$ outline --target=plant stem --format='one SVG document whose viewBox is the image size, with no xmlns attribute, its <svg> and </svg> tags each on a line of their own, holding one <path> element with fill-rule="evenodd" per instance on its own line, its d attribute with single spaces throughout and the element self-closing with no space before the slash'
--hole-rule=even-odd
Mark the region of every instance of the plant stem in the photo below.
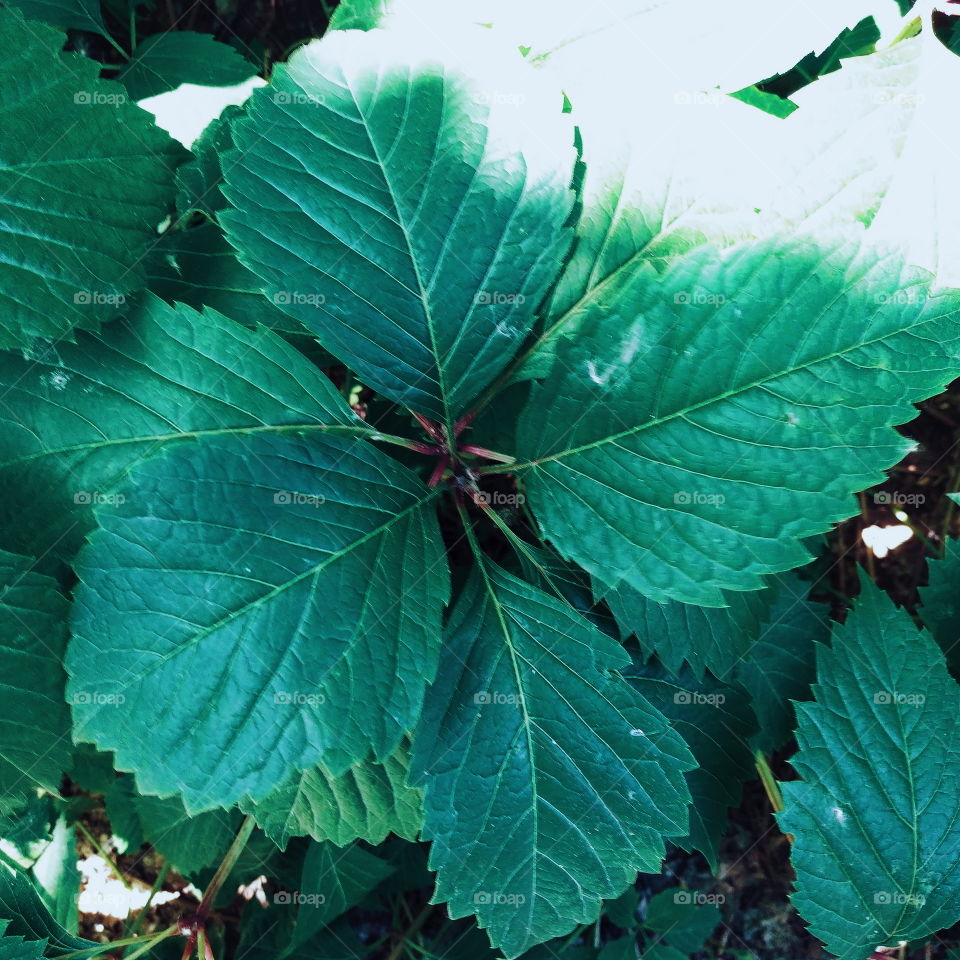
<svg viewBox="0 0 960 960">
<path fill-rule="evenodd" d="M 434 905 L 428 904 L 414 920 L 403 934 L 401 939 L 396 945 L 388 956 L 387 960 L 399 960 L 405 948 L 406 942 L 414 936 L 424 925 L 434 909 Z"/>
<path fill-rule="evenodd" d="M 139 938 L 141 945 L 132 953 L 127 956 L 126 960 L 135 960 L 155 947 L 157 943 L 177 932 L 177 926 L 165 929 L 159 936 L 151 938 Z"/>
<path fill-rule="evenodd" d="M 58 960 L 87 960 L 105 953 L 112 953 L 119 947 L 123 947 L 135 944 L 144 945 L 148 943 L 152 945 L 169 936 L 176 934 L 179 928 L 176 924 L 157 933 L 153 933 L 142 937 L 131 937 L 96 945 L 82 950 L 74 951 L 60 955 Z M 135 954 L 126 960 L 133 960 Z"/>
<path fill-rule="evenodd" d="M 89 843 L 93 846 L 95 850 L 107 864 L 113 874 L 123 885 L 128 890 L 132 890 L 131 885 L 121 872 L 116 864 L 111 860 L 110 856 L 80 820 L 76 820 L 76 825 L 81 831 Z"/>
<path fill-rule="evenodd" d="M 162 886 L 169 872 L 170 867 L 168 863 L 164 863 L 157 875 L 146 902 L 142 908 L 137 912 L 132 924 L 128 928 L 126 932 L 126 936 L 133 936 L 137 935 L 142 924 L 143 920 L 150 908 L 154 898 Z"/>
<path fill-rule="evenodd" d="M 252 815 L 247 815 L 237 834 L 204 894 L 197 912 L 197 916 L 202 922 L 209 915 L 214 901 L 221 887 L 243 851 L 255 827 L 255 822 Z"/>
</svg>

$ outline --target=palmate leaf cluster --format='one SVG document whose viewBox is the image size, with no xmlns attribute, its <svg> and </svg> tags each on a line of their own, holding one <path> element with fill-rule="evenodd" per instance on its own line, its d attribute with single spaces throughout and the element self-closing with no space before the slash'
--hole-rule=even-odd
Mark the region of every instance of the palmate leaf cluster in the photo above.
<svg viewBox="0 0 960 960">
<path fill-rule="evenodd" d="M 629 891 L 638 872 L 657 873 L 669 844 L 701 852 L 715 869 L 727 818 L 756 759 L 797 738 L 799 782 L 785 785 L 781 825 L 792 837 L 797 909 L 833 954 L 852 960 L 957 921 L 959 695 L 946 666 L 954 644 L 955 556 L 941 560 L 925 599 L 922 631 L 869 582 L 842 629 L 807 599 L 812 539 L 858 510 L 854 494 L 877 483 L 910 446 L 894 429 L 960 373 L 960 318 L 946 174 L 913 142 L 949 135 L 936 108 L 960 74 L 930 30 L 850 61 L 799 94 L 800 110 L 762 111 L 702 86 L 708 66 L 735 91 L 783 66 L 769 50 L 747 80 L 707 57 L 678 95 L 672 72 L 645 107 L 615 118 L 584 65 L 620 20 L 567 36 L 500 13 L 482 26 L 427 4 L 345 4 L 327 34 L 274 67 L 268 85 L 212 123 L 187 156 L 132 102 L 189 80 L 230 83 L 251 72 L 229 56 L 205 78 L 188 67 L 208 38 L 150 38 L 111 81 L 80 55 L 61 53 L 62 28 L 105 31 L 94 4 L 17 3 L 0 9 L 4 135 L 0 199 L 0 683 L 0 957 L 53 956 L 92 949 L 76 936 L 76 903 L 44 876 L 77 813 L 58 796 L 63 776 L 103 801 L 117 844 L 129 850 L 149 841 L 177 870 L 206 883 L 246 814 L 260 827 L 237 866 L 323 905 L 244 927 L 241 942 L 252 956 L 362 956 L 365 947 L 341 920 L 345 910 L 398 880 L 400 840 L 429 842 L 434 899 L 486 931 L 471 950 L 534 958 L 606 910 L 624 937 L 574 949 L 608 960 L 635 955 L 638 935 L 663 960 L 696 951 L 720 920 L 716 906 L 671 893 L 638 908 Z M 709 171 L 685 149 L 714 135 L 739 151 Z M 901 237 L 894 228 L 918 189 L 931 192 Z M 429 14 L 444 24 L 443 44 L 414 28 Z M 655 5 L 633 4 L 651 29 L 665 14 Z"/>
</svg>

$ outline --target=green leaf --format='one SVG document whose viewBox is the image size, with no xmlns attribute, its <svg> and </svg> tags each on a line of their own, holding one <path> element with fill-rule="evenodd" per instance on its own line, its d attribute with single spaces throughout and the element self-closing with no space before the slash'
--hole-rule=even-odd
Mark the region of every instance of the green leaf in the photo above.
<svg viewBox="0 0 960 960">
<path fill-rule="evenodd" d="M 41 21 L 55 27 L 88 31 L 100 34 L 105 37 L 109 37 L 109 33 L 104 23 L 100 8 L 100 0 L 9 0 L 5 5 L 17 8 L 28 18 Z"/>
<path fill-rule="evenodd" d="M 0 550 L 0 674 L 3 678 L 0 699 L 0 807 L 21 798 L 37 785 L 58 793 L 62 772 L 70 765 L 71 751 L 69 710 L 64 701 L 65 676 L 62 665 L 67 638 L 66 622 L 67 603 L 54 580 L 30 570 L 31 560 Z"/>
<path fill-rule="evenodd" d="M 78 559 L 74 627 L 67 658 L 75 737 L 115 751 L 118 768 L 135 771 L 142 793 L 182 793 L 189 813 L 264 797 L 298 771 L 322 762 L 336 775 L 370 754 L 387 757 L 414 723 L 437 663 L 441 612 L 449 594 L 446 560 L 428 492 L 414 475 L 364 441 L 312 435 L 301 438 L 253 434 L 243 437 L 209 437 L 175 446 L 136 468 L 123 488 L 124 501 L 98 510 L 99 527 Z"/>
<path fill-rule="evenodd" d="M 40 796 L 33 792 L 19 805 L 11 806 L 10 811 L 0 816 L 0 856 L 17 864 L 25 870 L 29 869 L 39 858 L 49 844 L 52 836 L 51 825 L 55 818 L 52 797 L 48 794 Z"/>
<path fill-rule="evenodd" d="M 726 602 L 723 591 L 758 589 L 763 575 L 796 567 L 809 558 L 801 540 L 853 512 L 852 494 L 881 480 L 883 469 L 898 460 L 910 445 L 890 428 L 913 417 L 913 402 L 937 392 L 960 371 L 960 318 L 954 293 L 929 294 L 926 276 L 866 247 L 832 246 L 802 239 L 741 245 L 721 252 L 702 247 L 674 262 L 662 277 L 635 284 L 628 295 L 586 315 L 577 339 L 563 343 L 550 378 L 533 392 L 519 426 L 519 465 L 530 505 L 553 546 L 610 589 L 624 583 L 654 600 L 718 606 Z M 802 339 L 783 335 L 802 326 Z"/>
<path fill-rule="evenodd" d="M 351 412 L 330 382 L 297 351 L 267 330 L 248 331 L 210 309 L 200 314 L 184 306 L 170 307 L 150 295 L 125 319 L 110 326 L 100 337 L 80 334 L 76 344 L 59 343 L 28 359 L 12 353 L 0 353 L 0 383 L 4 383 L 4 402 L 0 409 L 0 493 L 0 520 L 15 542 L 8 545 L 71 558 L 92 523 L 92 506 L 108 497 L 133 466 L 171 442 L 199 434 L 254 433 L 271 430 L 316 429 L 325 424 L 363 432 L 369 429 Z"/>
<path fill-rule="evenodd" d="M 716 895 L 705 895 L 695 891 L 672 888 L 655 895 L 648 904 L 644 927 L 665 938 L 672 948 L 687 956 L 701 949 L 708 938 L 720 923 L 721 915 L 716 903 Z"/>
<path fill-rule="evenodd" d="M 270 87 L 255 92 L 233 132 L 237 151 L 228 157 L 224 193 L 237 209 L 221 214 L 229 238 L 285 310 L 317 335 L 323 345 L 381 394 L 448 425 L 507 362 L 533 324 L 534 312 L 556 274 L 571 237 L 563 228 L 573 202 L 567 184 L 572 164 L 572 132 L 556 104 L 539 97 L 531 74 L 509 104 L 491 94 L 514 80 L 503 64 L 488 64 L 470 79 L 382 33 L 334 32 L 276 67 Z"/>
<path fill-rule="evenodd" d="M 0 232 L 5 253 L 0 269 L 0 349 L 27 345 L 34 337 L 55 338 L 69 336 L 72 327 L 91 329 L 118 313 L 127 295 L 141 286 L 144 258 L 173 197 L 172 171 L 182 156 L 181 148 L 155 126 L 148 114 L 127 103 L 123 87 L 98 79 L 98 64 L 75 54 L 60 54 L 64 34 L 42 24 L 24 21 L 17 11 L 0 8 L 0 44 L 7 53 L 0 79 L 0 96 L 4 103 L 4 154 L 0 172 Z"/>
<path fill-rule="evenodd" d="M 176 174 L 177 192 L 176 202 L 178 214 L 183 217 L 192 211 L 202 211 L 208 218 L 215 219 L 215 214 L 227 204 L 220 188 L 223 178 L 223 158 L 227 151 L 233 147 L 232 123 L 245 112 L 240 106 L 229 105 L 221 115 L 210 123 L 191 147 L 193 159 L 179 167 Z"/>
<path fill-rule="evenodd" d="M 750 706 L 750 701 L 743 688 L 719 682 L 709 675 L 699 680 L 687 669 L 674 679 L 651 665 L 634 667 L 629 672 L 631 683 L 650 703 L 672 721 L 674 729 L 683 737 L 699 766 L 686 774 L 693 802 L 690 809 L 690 835 L 674 842 L 685 849 L 701 851 L 714 873 L 718 868 L 720 842 L 728 826 L 729 808 L 739 806 L 743 782 L 755 776 L 754 758 L 748 740 L 756 731 L 756 721 Z"/>
<path fill-rule="evenodd" d="M 752 647 L 737 671 L 737 680 L 749 691 L 753 709 L 759 722 L 759 731 L 752 740 L 756 748 L 769 753 L 783 746 L 790 738 L 795 725 L 795 715 L 792 701 L 804 701 L 810 699 L 810 685 L 816 677 L 815 654 L 817 644 L 827 644 L 831 631 L 828 605 L 808 601 L 809 585 L 794 574 L 776 578 L 776 600 L 770 608 L 758 640 Z"/>
<path fill-rule="evenodd" d="M 8 922 L 0 920 L 0 960 L 43 960 L 44 956 L 45 943 L 25 940 L 19 937 L 7 936 Z"/>
<path fill-rule="evenodd" d="M 660 603 L 649 599 L 632 587 L 622 583 L 601 597 L 607 602 L 624 636 L 635 635 L 644 654 L 656 653 L 669 672 L 676 674 L 681 671 L 684 661 L 688 663 L 697 677 L 702 679 L 707 669 L 719 678 L 726 679 L 760 635 L 762 621 L 773 599 L 773 593 L 770 589 L 725 594 L 724 599 L 728 605 L 723 607 L 701 607 L 674 601 Z"/>
<path fill-rule="evenodd" d="M 879 946 L 924 937 L 959 920 L 957 864 L 960 860 L 960 799 L 952 786 L 960 780 L 960 751 L 956 734 L 960 716 L 960 691 L 946 669 L 942 654 L 930 636 L 917 628 L 879 589 L 865 581 L 855 610 L 835 632 L 832 648 L 818 647 L 815 702 L 797 705 L 799 751 L 790 761 L 804 782 L 782 783 L 785 809 L 779 816 L 781 828 L 794 836 L 791 858 L 797 877 L 793 903 L 814 934 L 841 960 L 861 960 Z"/>
<path fill-rule="evenodd" d="M 179 302 L 190 305 L 195 309 L 211 308 L 248 327 L 255 327 L 260 324 L 279 332 L 305 333 L 304 327 L 263 294 L 262 281 L 243 265 L 218 224 L 209 223 L 196 227 L 168 232 L 157 244 L 147 268 L 150 289 L 169 303 Z"/>
<path fill-rule="evenodd" d="M 124 84 L 132 100 L 140 100 L 172 90 L 184 83 L 208 86 L 232 86 L 242 82 L 257 73 L 257 66 L 245 58 L 231 45 L 217 41 L 209 34 L 188 31 L 170 30 L 149 37 L 137 46 L 135 52 L 118 73 L 116 79 Z"/>
<path fill-rule="evenodd" d="M 329 20 L 328 31 L 339 30 L 371 30 L 380 26 L 391 5 L 391 0 L 340 0 Z"/>
<path fill-rule="evenodd" d="M 597 956 L 597 960 L 636 960 L 638 955 L 635 935 L 629 935 L 607 943 L 600 951 Z"/>
<path fill-rule="evenodd" d="M 364 960 L 370 955 L 369 947 L 360 940 L 351 925 L 345 921 L 335 925 L 312 939 L 302 943 L 296 942 L 293 912 L 286 906 L 275 907 L 265 911 L 258 905 L 252 904 L 248 907 L 240 928 L 240 941 L 237 952 L 245 960 L 317 960 L 321 957 L 325 960 Z M 283 915 L 278 917 L 278 911 L 283 911 Z"/>
<path fill-rule="evenodd" d="M 42 898 L 55 921 L 72 935 L 77 935 L 79 925 L 78 904 L 80 885 L 80 875 L 77 865 L 78 853 L 74 828 L 68 824 L 66 818 L 61 815 L 56 821 L 50 843 L 33 866 L 32 871 Z"/>
<path fill-rule="evenodd" d="M 756 116 L 721 96 L 707 122 L 689 124 L 689 106 L 676 105 L 651 117 L 649 123 L 663 129 L 660 136 L 650 139 L 647 126 L 635 136 L 625 135 L 621 117 L 590 113 L 578 120 L 583 142 L 576 180 L 581 208 L 576 228 L 576 241 L 543 314 L 537 337 L 524 348 L 511 375 L 516 379 L 543 378 L 549 373 L 562 340 L 574 338 L 584 319 L 608 309 L 616 312 L 621 304 L 630 301 L 633 287 L 647 288 L 654 280 L 646 271 L 663 269 L 674 258 L 707 243 L 722 246 L 768 233 L 780 221 L 768 211 L 755 185 L 757 178 L 742 147 L 756 138 Z M 707 166 L 696 158 L 704 138 L 717 144 L 717 157 Z"/>
<path fill-rule="evenodd" d="M 960 583 L 960 544 L 949 538 L 945 544 L 943 558 L 928 561 L 929 585 L 920 589 L 921 604 L 919 611 L 922 621 L 939 645 L 954 673 L 960 668 L 960 599 L 957 588 Z"/>
<path fill-rule="evenodd" d="M 130 776 L 117 777 L 114 775 L 104 794 L 104 809 L 111 828 L 111 841 L 118 854 L 135 854 L 144 841 L 143 826 L 137 807 L 137 797 L 134 778 Z"/>
<path fill-rule="evenodd" d="M 281 849 L 285 849 L 291 837 L 308 835 L 318 841 L 330 841 L 342 847 L 358 838 L 377 845 L 391 832 L 411 841 L 417 839 L 423 820 L 421 791 L 406 785 L 409 757 L 402 747 L 381 762 L 363 761 L 336 777 L 321 765 L 297 773 L 292 779 L 259 802 L 247 801 L 241 804 L 244 810 L 254 815 L 259 826 Z"/>
<path fill-rule="evenodd" d="M 304 862 L 300 889 L 296 898 L 288 894 L 284 902 L 300 901 L 294 937 L 295 943 L 305 943 L 351 907 L 359 903 L 393 872 L 393 867 L 382 859 L 354 844 L 342 849 L 328 843 L 311 843 Z M 284 894 L 275 894 L 274 902 L 279 904 Z"/>
<path fill-rule="evenodd" d="M 47 956 L 55 957 L 101 946 L 91 941 L 76 937 L 70 934 L 50 916 L 49 912 L 42 902 L 36 889 L 23 872 L 11 870 L 0 864 L 0 923 L 7 921 L 6 936 L 14 935 L 30 939 L 45 940 L 49 943 L 45 951 Z"/>
<path fill-rule="evenodd" d="M 486 562 L 469 581 L 450 619 L 439 677 L 430 693 L 415 737 L 414 774 L 426 786 L 424 839 L 432 839 L 431 868 L 438 870 L 435 899 L 446 900 L 452 918 L 474 913 L 494 944 L 512 958 L 532 946 L 597 918 L 601 899 L 620 895 L 639 870 L 658 871 L 664 851 L 663 838 L 682 836 L 687 830 L 685 771 L 694 767 L 692 756 L 662 715 L 613 671 L 629 661 L 621 647 L 564 604 Z"/>
<path fill-rule="evenodd" d="M 782 119 L 791 115 L 798 107 L 790 100 L 758 88 L 756 85 L 751 85 L 729 95 L 772 115 Z"/>
<path fill-rule="evenodd" d="M 134 805 L 141 822 L 145 838 L 163 858 L 184 875 L 191 876 L 206 867 L 219 864 L 234 838 L 240 825 L 241 818 L 237 810 L 213 810 L 190 817 L 179 797 L 160 798 L 149 796 L 135 796 Z"/>
</svg>

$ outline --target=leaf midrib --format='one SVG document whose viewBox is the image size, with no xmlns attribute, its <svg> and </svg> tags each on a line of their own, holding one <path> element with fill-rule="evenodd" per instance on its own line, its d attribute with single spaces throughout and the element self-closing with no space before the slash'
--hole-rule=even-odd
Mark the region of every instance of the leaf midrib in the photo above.
<svg viewBox="0 0 960 960">
<path fill-rule="evenodd" d="M 690 414 L 748 392 L 785 377 L 844 356 L 850 353 L 910 332 L 926 324 L 944 320 L 944 316 L 933 316 L 914 324 L 850 346 L 757 379 L 749 383 L 657 418 L 587 443 L 525 462 L 510 465 L 511 472 L 530 468 L 565 457 L 572 456 L 640 433 L 646 430 L 686 417 Z"/>
<path fill-rule="evenodd" d="M 12 459 L 0 461 L 0 468 L 5 468 L 51 456 L 87 451 L 96 451 L 107 447 L 149 443 L 164 443 L 187 439 L 212 436 L 226 436 L 253 433 L 263 433 L 310 430 L 327 431 L 339 430 L 369 437 L 375 439 L 378 432 L 370 427 L 339 424 L 324 424 L 312 421 L 305 423 L 287 424 L 279 425 L 269 424 L 187 431 L 165 434 L 147 434 L 139 436 L 105 439 L 62 447 L 46 449 Z"/>
<path fill-rule="evenodd" d="M 128 682 L 121 685 L 121 689 L 129 689 L 130 683 L 142 681 L 185 651 L 200 643 L 213 633 L 222 629 L 251 610 L 259 608 L 306 579 L 316 576 L 329 566 L 338 561 L 369 541 L 384 534 L 392 527 L 409 514 L 422 508 L 438 495 L 440 488 L 436 488 L 425 496 L 391 517 L 386 522 L 294 577 L 279 584 L 261 596 L 242 605 L 228 615 L 193 633 L 183 642 L 176 645 L 166 654 L 162 655 Z"/>
</svg>

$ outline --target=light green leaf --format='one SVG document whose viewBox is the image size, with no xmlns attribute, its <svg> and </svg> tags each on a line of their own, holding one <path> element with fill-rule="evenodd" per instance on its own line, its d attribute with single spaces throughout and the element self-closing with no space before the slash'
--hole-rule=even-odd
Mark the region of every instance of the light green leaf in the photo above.
<svg viewBox="0 0 960 960">
<path fill-rule="evenodd" d="M 100 0 L 8 0 L 7 6 L 16 7 L 28 18 L 41 21 L 55 27 L 88 31 L 100 34 L 105 37 L 110 37 L 102 17 Z"/>
<path fill-rule="evenodd" d="M 790 739 L 795 725 L 795 716 L 792 701 L 804 701 L 810 699 L 810 685 L 816 677 L 815 656 L 816 644 L 829 642 L 831 627 L 828 605 L 807 600 L 810 585 L 793 574 L 776 577 L 776 598 L 767 615 L 758 641 L 751 646 L 749 653 L 737 670 L 737 678 L 750 694 L 753 709 L 759 722 L 759 730 L 753 739 L 754 746 L 767 754 L 781 747 Z"/>
<path fill-rule="evenodd" d="M 149 37 L 138 45 L 132 56 L 118 73 L 116 79 L 124 84 L 132 100 L 142 100 L 174 89 L 183 83 L 211 86 L 231 86 L 242 82 L 257 73 L 257 67 L 232 46 L 218 41 L 208 34 L 189 31 L 169 30 Z"/>
<path fill-rule="evenodd" d="M 9 546 L 72 557 L 92 522 L 92 506 L 106 498 L 133 466 L 170 443 L 188 436 L 321 428 L 325 424 L 363 433 L 369 429 L 353 414 L 325 376 L 294 349 L 267 330 L 249 331 L 209 309 L 201 315 L 184 306 L 170 307 L 150 295 L 125 319 L 110 326 L 100 337 L 80 334 L 76 344 L 60 343 L 28 357 L 0 352 L 0 383 L 4 383 L 4 401 L 0 409 L 0 519 L 16 542 Z"/>
<path fill-rule="evenodd" d="M 0 550 L 0 678 L 0 808 L 23 797 L 37 784 L 53 792 L 58 791 L 62 773 L 70 764 L 71 751 L 69 710 L 64 702 L 65 677 L 62 662 L 67 639 L 66 621 L 67 603 L 54 580 L 30 570 L 31 560 Z"/>
<path fill-rule="evenodd" d="M 135 796 L 134 805 L 141 822 L 145 838 L 168 863 L 185 876 L 192 876 L 204 868 L 219 864 L 234 838 L 240 825 L 241 818 L 237 810 L 213 810 L 193 816 L 189 815 L 179 797 L 162 798 L 147 796 Z"/>
<path fill-rule="evenodd" d="M 685 772 L 694 766 L 693 757 L 663 716 L 613 671 L 629 661 L 621 647 L 564 604 L 486 562 L 469 581 L 449 623 L 439 679 L 431 690 L 415 737 L 414 772 L 426 788 L 424 838 L 433 840 L 430 867 L 438 871 L 435 899 L 446 900 L 452 918 L 473 913 L 508 958 L 597 917 L 601 899 L 620 895 L 639 870 L 658 871 L 664 851 L 663 838 L 683 836 L 687 829 Z"/>
<path fill-rule="evenodd" d="M 684 662 L 688 663 L 697 677 L 702 679 L 706 669 L 722 680 L 729 678 L 733 670 L 760 635 L 761 625 L 775 594 L 768 588 L 744 593 L 726 593 L 724 599 L 728 605 L 723 607 L 701 607 L 674 601 L 659 603 L 646 597 L 634 588 L 622 583 L 602 597 L 608 604 L 624 636 L 634 635 L 645 655 L 656 653 L 669 672 L 680 673 Z M 602 592 L 602 586 L 595 583 L 595 588 Z"/>
<path fill-rule="evenodd" d="M 290 838 L 296 836 L 309 836 L 318 841 L 329 841 L 342 847 L 358 838 L 377 845 L 391 832 L 411 841 L 417 839 L 423 818 L 421 790 L 406 786 L 409 759 L 403 746 L 379 763 L 369 760 L 355 765 L 336 777 L 321 765 L 299 772 L 285 784 L 257 803 L 248 800 L 241 804 L 244 810 L 254 815 L 259 826 L 281 849 L 285 849 Z"/>
<path fill-rule="evenodd" d="M 387 757 L 414 723 L 437 663 L 441 613 L 449 592 L 446 559 L 427 489 L 413 474 L 364 441 L 313 435 L 300 438 L 252 434 L 242 437 L 209 437 L 177 445 L 136 468 L 121 490 L 126 501 L 98 509 L 99 526 L 78 560 L 73 633 L 66 658 L 76 738 L 116 752 L 117 768 L 136 771 L 142 793 L 182 793 L 189 814 L 265 796 L 298 772 L 323 761 L 335 775 L 368 756 Z"/>
<path fill-rule="evenodd" d="M 0 43 L 7 53 L 0 78 L 0 96 L 4 103 L 4 153 L 0 171 L 0 235 L 4 250 L 0 271 L 0 348 L 28 345 L 34 337 L 55 338 L 68 336 L 72 327 L 91 329 L 118 313 L 127 295 L 140 287 L 143 274 L 142 262 L 173 197 L 173 170 L 183 151 L 153 124 L 148 114 L 127 103 L 123 87 L 98 79 L 98 65 L 80 55 L 59 53 L 64 41 L 62 32 L 35 22 L 26 23 L 15 9 L 0 8 Z"/>
<path fill-rule="evenodd" d="M 685 849 L 701 851 L 714 873 L 718 868 L 720 842 L 728 827 L 730 808 L 739 806 L 743 782 L 755 777 L 754 757 L 748 743 L 757 726 L 746 692 L 741 687 L 721 683 L 709 675 L 699 680 L 687 669 L 674 678 L 652 665 L 637 665 L 629 670 L 631 685 L 672 722 L 674 729 L 683 737 L 699 766 L 686 775 L 693 802 L 690 809 L 690 835 L 674 842 Z"/>
<path fill-rule="evenodd" d="M 927 632 L 918 632 L 908 615 L 868 581 L 863 583 L 857 606 L 844 625 L 835 629 L 832 648 L 818 647 L 815 702 L 797 705 L 799 751 L 790 761 L 803 780 L 781 784 L 786 808 L 779 816 L 780 827 L 794 836 L 791 857 L 797 877 L 793 903 L 814 934 L 841 960 L 861 960 L 879 946 L 925 937 L 960 920 L 958 865 L 960 861 L 960 795 L 960 752 L 957 734 L 960 721 L 960 691 L 946 669 L 941 652 Z"/>
<path fill-rule="evenodd" d="M 809 557 L 801 541 L 854 511 L 853 493 L 880 481 L 883 469 L 901 458 L 909 443 L 890 428 L 913 417 L 913 402 L 937 392 L 960 372 L 960 314 L 955 293 L 929 294 L 927 276 L 867 247 L 837 246 L 802 239 L 741 245 L 721 252 L 702 247 L 675 261 L 658 280 L 634 285 L 629 295 L 585 316 L 577 340 L 563 343 L 550 378 L 534 391 L 519 426 L 517 471 L 525 481 L 529 503 L 553 546 L 611 589 L 622 582 L 655 600 L 718 606 L 726 602 L 723 591 L 758 589 L 763 575 L 797 567 Z M 784 336 L 791 329 L 803 329 L 803 337 Z"/>
<path fill-rule="evenodd" d="M 567 186 L 573 162 L 572 133 L 557 96 L 546 97 L 527 68 L 485 61 L 483 44 L 464 62 L 483 64 L 462 76 L 410 45 L 380 32 L 335 31 L 276 68 L 270 87 L 253 93 L 245 117 L 233 126 L 237 151 L 227 157 L 225 194 L 237 209 L 220 214 L 229 238 L 285 310 L 318 336 L 322 344 L 381 394 L 448 425 L 509 360 L 532 325 L 534 313 L 555 276 L 571 238 L 563 227 L 574 200 Z M 495 91 L 515 90 L 507 103 Z"/>
<path fill-rule="evenodd" d="M 62 814 L 55 823 L 50 843 L 33 866 L 32 871 L 37 883 L 41 897 L 55 921 L 72 935 L 77 935 L 79 925 L 78 902 L 80 886 L 80 874 L 77 866 L 78 854 L 73 825 L 68 825 L 66 818 Z"/>
</svg>

